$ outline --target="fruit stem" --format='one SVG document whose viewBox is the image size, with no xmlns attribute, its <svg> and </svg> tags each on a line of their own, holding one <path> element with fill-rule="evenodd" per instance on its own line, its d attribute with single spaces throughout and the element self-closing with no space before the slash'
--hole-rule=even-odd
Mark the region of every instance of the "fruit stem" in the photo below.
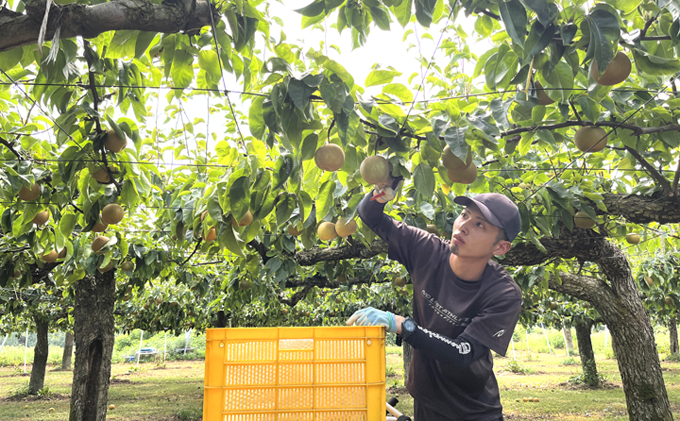
<svg viewBox="0 0 680 421">
<path fill-rule="evenodd" d="M 584 123 L 583 122 L 573 103 L 571 100 L 569 102 L 571 107 L 574 112 L 575 115 L 577 119 L 580 123 Z"/>
</svg>

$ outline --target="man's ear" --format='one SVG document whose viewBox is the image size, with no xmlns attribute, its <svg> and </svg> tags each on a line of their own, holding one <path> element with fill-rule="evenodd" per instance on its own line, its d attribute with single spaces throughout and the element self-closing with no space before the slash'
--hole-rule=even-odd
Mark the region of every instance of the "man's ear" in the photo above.
<svg viewBox="0 0 680 421">
<path fill-rule="evenodd" d="M 504 240 L 500 240 L 494 247 L 492 251 L 494 255 L 499 256 L 506 254 L 511 248 L 511 242 Z"/>
</svg>

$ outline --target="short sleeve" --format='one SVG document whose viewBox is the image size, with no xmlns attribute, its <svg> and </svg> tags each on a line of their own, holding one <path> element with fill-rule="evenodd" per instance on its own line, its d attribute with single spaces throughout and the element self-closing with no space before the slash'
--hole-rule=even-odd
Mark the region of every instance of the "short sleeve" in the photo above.
<svg viewBox="0 0 680 421">
<path fill-rule="evenodd" d="M 465 329 L 464 333 L 501 355 L 505 356 L 517 322 L 521 308 L 521 296 L 518 290 L 508 288 L 494 299 L 473 318 L 470 324 Z"/>
</svg>

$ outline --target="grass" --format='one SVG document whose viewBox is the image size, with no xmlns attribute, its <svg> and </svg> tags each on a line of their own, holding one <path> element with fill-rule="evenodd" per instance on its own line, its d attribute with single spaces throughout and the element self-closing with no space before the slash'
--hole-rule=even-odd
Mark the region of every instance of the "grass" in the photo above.
<svg viewBox="0 0 680 421">
<path fill-rule="evenodd" d="M 506 419 L 515 421 L 555 419 L 571 421 L 599 419 L 628 421 L 624 396 L 616 360 L 609 358 L 604 342 L 604 332 L 597 332 L 593 336 L 598 371 L 606 379 L 605 388 L 591 390 L 568 381 L 582 373 L 578 356 L 567 356 L 565 349 L 551 347 L 554 352 L 549 354 L 542 330 L 529 333 L 529 353 L 526 349 L 526 336 L 521 336 L 524 346 L 516 340 L 514 356 L 510 349 L 507 357 L 495 356 L 495 370 L 499 384 Z M 199 420 L 202 413 L 204 360 L 168 361 L 163 369 L 152 362 L 137 364 L 116 363 L 112 367 L 112 380 L 109 392 L 109 404 L 115 404 L 115 409 L 108 412 L 107 419 L 125 421 L 160 421 Z M 19 420 L 60 421 L 68 419 L 72 372 L 54 369 L 59 366 L 49 366 L 44 384 L 50 392 L 41 397 L 26 397 L 19 394 L 27 387 L 29 375 L 23 373 L 23 350 L 20 366 L 8 365 L 0 368 L 0 420 Z M 406 414 L 412 415 L 413 401 L 404 386 L 402 351 L 400 347 L 388 346 L 386 352 L 386 380 L 387 396 L 397 396 L 400 402 L 396 407 Z M 667 360 L 662 353 L 662 369 L 674 416 L 680 420 L 680 361 Z M 0 354 L 17 354 L 6 347 Z M 659 348 L 663 349 L 663 337 L 657 337 Z M 538 398 L 540 402 L 524 402 L 529 397 Z M 562 333 L 553 331 L 548 333 L 549 338 Z M 542 343 L 546 352 L 540 352 Z M 29 351 L 29 362 L 33 355 Z"/>
</svg>

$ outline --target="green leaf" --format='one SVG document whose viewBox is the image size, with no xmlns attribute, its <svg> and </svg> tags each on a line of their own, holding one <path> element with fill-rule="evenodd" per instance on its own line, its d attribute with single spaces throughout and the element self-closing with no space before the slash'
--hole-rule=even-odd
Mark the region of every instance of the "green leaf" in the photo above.
<svg viewBox="0 0 680 421">
<path fill-rule="evenodd" d="M 550 13 L 548 4 L 546 0 L 520 0 L 523 5 L 528 9 L 532 11 L 536 14 L 538 21 L 544 26 L 548 25 L 550 18 Z"/>
<path fill-rule="evenodd" d="M 294 10 L 304 16 L 310 17 L 314 17 L 325 12 L 325 0 L 316 0 L 307 6 L 299 9 Z"/>
<path fill-rule="evenodd" d="M 489 16 L 485 15 L 479 15 L 476 20 L 474 27 L 476 32 L 483 38 L 485 38 L 491 35 L 493 31 L 493 21 Z"/>
<path fill-rule="evenodd" d="M 563 61 L 560 61 L 555 67 L 552 72 L 544 76 L 547 86 L 557 90 L 547 90 L 546 92 L 552 99 L 557 100 L 562 103 L 566 103 L 571 95 L 574 83 L 574 79 L 571 67 Z"/>
<path fill-rule="evenodd" d="M 382 92 L 386 94 L 390 94 L 393 95 L 399 99 L 404 102 L 412 102 L 414 97 L 412 92 L 404 85 L 400 83 L 391 83 L 384 86 Z"/>
<path fill-rule="evenodd" d="M 633 49 L 633 56 L 638 73 L 641 74 L 660 76 L 674 74 L 680 71 L 680 60 L 676 59 L 667 59 L 656 56 L 639 49 Z"/>
<path fill-rule="evenodd" d="M 594 58 L 597 62 L 601 74 L 604 71 L 616 52 L 617 48 L 617 44 L 620 37 L 620 31 L 619 22 L 616 16 L 604 9 L 598 9 L 585 17 L 581 26 L 581 30 L 584 35 L 589 37 L 589 43 L 584 62 Z"/>
<path fill-rule="evenodd" d="M 521 157 L 527 154 L 531 147 L 532 146 L 533 134 L 532 132 L 527 132 L 522 135 L 522 136 L 520 141 L 518 145 L 518 151 Z"/>
<path fill-rule="evenodd" d="M 367 75 L 365 82 L 365 87 L 381 85 L 391 83 L 395 76 L 399 76 L 402 74 L 401 72 L 389 70 L 373 70 Z"/>
<path fill-rule="evenodd" d="M 498 127 L 488 121 L 488 115 L 473 116 L 475 115 L 468 115 L 467 120 L 473 125 L 487 135 L 489 140 L 493 140 L 490 136 L 496 136 L 500 134 Z"/>
<path fill-rule="evenodd" d="M 209 77 L 209 83 L 216 84 L 221 80 L 221 75 L 220 68 L 218 60 L 218 56 L 216 52 L 212 50 L 201 50 L 198 54 L 198 60 L 199 68 L 204 70 Z"/>
<path fill-rule="evenodd" d="M 622 15 L 626 15 L 636 10 L 636 9 L 642 2 L 642 0 L 605 0 L 605 2 L 613 6 L 615 9 L 620 11 Z"/>
<path fill-rule="evenodd" d="M 288 94 L 291 98 L 297 108 L 303 111 L 309 102 L 309 98 L 316 89 L 309 86 L 301 80 L 291 78 L 288 84 Z"/>
<path fill-rule="evenodd" d="M 416 168 L 413 175 L 414 179 L 414 183 L 417 190 L 424 198 L 429 199 L 434 194 L 435 184 L 435 179 L 433 171 L 431 167 L 424 162 L 421 162 Z"/>
<path fill-rule="evenodd" d="M 382 7 L 376 7 L 370 6 L 370 13 L 373 18 L 373 20 L 379 28 L 386 31 L 390 31 L 390 20 L 388 12 Z"/>
<path fill-rule="evenodd" d="M 315 200 L 317 210 L 316 215 L 317 222 L 320 222 L 328 213 L 334 201 L 333 194 L 334 189 L 335 190 L 335 180 L 328 180 L 322 184 L 319 190 Z"/>
<path fill-rule="evenodd" d="M 298 203 L 300 207 L 300 213 L 302 217 L 302 221 L 306 221 L 311 213 L 313 206 L 313 201 L 311 197 L 308 193 L 304 191 L 299 191 L 298 196 L 299 201 Z"/>
<path fill-rule="evenodd" d="M 251 133 L 255 138 L 259 139 L 263 138 L 266 126 L 264 122 L 263 105 L 265 98 L 258 96 L 253 100 L 249 109 L 248 117 L 249 121 L 249 128 Z"/>
<path fill-rule="evenodd" d="M 504 128 L 510 128 L 511 126 L 508 117 L 509 108 L 513 104 L 514 100 L 512 99 L 506 101 L 502 101 L 499 97 L 491 101 L 490 106 L 491 111 L 495 121 Z"/>
<path fill-rule="evenodd" d="M 236 221 L 240 221 L 245 215 L 249 209 L 250 202 L 249 181 L 248 177 L 242 176 L 233 182 L 229 190 L 229 196 L 230 210 L 232 215 Z"/>
<path fill-rule="evenodd" d="M 399 125 L 397 121 L 391 116 L 386 114 L 380 114 L 378 121 L 380 127 L 388 131 L 394 135 L 397 135 L 399 131 Z"/>
<path fill-rule="evenodd" d="M 596 122 L 599 120 L 600 112 L 600 108 L 598 104 L 591 98 L 585 95 L 581 95 L 576 98 L 576 102 L 581 106 L 581 110 L 585 117 L 592 122 Z"/>
<path fill-rule="evenodd" d="M 294 194 L 290 193 L 284 193 L 277 202 L 276 207 L 276 212 L 277 224 L 279 227 L 284 224 L 288 222 L 296 206 L 296 198 Z"/>
<path fill-rule="evenodd" d="M 467 143 L 465 137 L 466 131 L 468 130 L 468 126 L 463 127 L 449 127 L 444 133 L 444 140 L 451 150 L 453 154 L 464 162 L 466 161 L 468 152 L 470 151 L 470 147 Z"/>
<path fill-rule="evenodd" d="M 413 0 L 402 0 L 400 4 L 393 6 L 393 12 L 397 19 L 397 20 L 402 27 L 405 27 L 410 21 L 412 10 L 412 6 Z"/>
<path fill-rule="evenodd" d="M 106 51 L 106 59 L 112 59 L 134 57 L 136 53 L 136 47 L 137 39 L 140 33 L 138 30 L 116 30 Z"/>
<path fill-rule="evenodd" d="M 230 224 L 224 225 L 223 231 L 220 235 L 219 240 L 220 245 L 227 248 L 231 252 L 239 256 L 244 257 L 243 249 L 244 243 L 238 239 L 238 237 L 234 230 L 234 227 Z"/>
<path fill-rule="evenodd" d="M 293 170 L 293 157 L 289 154 L 284 154 L 277 160 L 275 166 L 273 174 L 273 186 L 272 190 L 275 191 L 284 185 L 290 176 Z"/>
<path fill-rule="evenodd" d="M 550 43 L 555 32 L 555 27 L 552 23 L 545 28 L 539 21 L 535 21 L 531 28 L 529 35 L 525 42 L 524 51 L 524 59 L 523 64 L 529 64 L 532 58 L 546 48 Z"/>
<path fill-rule="evenodd" d="M 333 60 L 327 60 L 323 62 L 323 67 L 328 70 L 332 72 L 340 78 L 344 82 L 349 86 L 353 86 L 354 82 L 353 78 L 347 70 L 340 64 Z"/>
<path fill-rule="evenodd" d="M 305 137 L 302 143 L 301 152 L 301 157 L 302 161 L 308 160 L 314 158 L 317 149 L 318 143 L 318 136 L 315 132 Z"/>
<path fill-rule="evenodd" d="M 432 23 L 434 10 L 438 0 L 415 0 L 415 5 L 416 19 L 421 25 L 427 28 Z"/>
<path fill-rule="evenodd" d="M 522 47 L 524 46 L 524 41 L 526 37 L 527 15 L 525 8 L 519 0 L 511 0 L 509 1 L 500 1 L 499 4 L 500 15 L 507 32 L 514 43 Z"/>
<path fill-rule="evenodd" d="M 135 58 L 139 59 L 146 51 L 151 43 L 155 38 L 158 33 L 150 31 L 140 31 L 137 40 L 135 44 Z"/>
<path fill-rule="evenodd" d="M 77 215 L 70 213 L 66 213 L 61 215 L 62 216 L 59 222 L 59 230 L 65 238 L 70 238 L 72 234 L 76 224 L 77 220 Z"/>
<path fill-rule="evenodd" d="M 193 56 L 190 52 L 183 48 L 175 50 L 175 52 L 172 61 L 171 76 L 175 86 L 181 88 L 188 88 L 194 78 L 193 63 Z"/>
<path fill-rule="evenodd" d="M 0 69 L 7 72 L 19 63 L 23 55 L 23 47 L 18 47 L 4 52 L 0 52 Z"/>
</svg>

